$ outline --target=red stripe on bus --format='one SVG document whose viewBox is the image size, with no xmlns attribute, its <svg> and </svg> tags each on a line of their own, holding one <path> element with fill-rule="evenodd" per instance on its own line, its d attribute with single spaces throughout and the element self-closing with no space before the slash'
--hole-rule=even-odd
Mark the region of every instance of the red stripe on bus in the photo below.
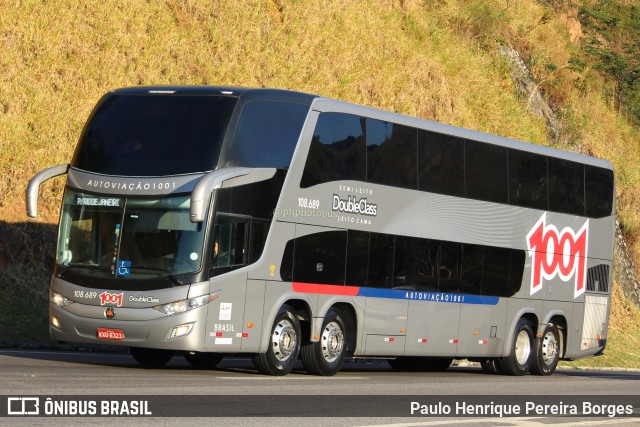
<svg viewBox="0 0 640 427">
<path fill-rule="evenodd" d="M 292 285 L 294 292 L 332 295 L 351 296 L 356 296 L 360 289 L 359 287 L 334 285 L 293 282 Z"/>
</svg>

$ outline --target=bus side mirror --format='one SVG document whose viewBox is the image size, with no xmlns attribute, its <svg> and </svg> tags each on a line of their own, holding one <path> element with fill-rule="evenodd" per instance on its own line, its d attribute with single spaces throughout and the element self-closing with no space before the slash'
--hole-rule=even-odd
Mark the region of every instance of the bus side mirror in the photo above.
<svg viewBox="0 0 640 427">
<path fill-rule="evenodd" d="M 204 222 L 209 198 L 214 189 L 221 188 L 223 184 L 229 187 L 249 184 L 266 180 L 273 178 L 276 172 L 276 168 L 257 168 L 235 167 L 229 167 L 212 171 L 203 176 L 195 185 L 191 195 L 190 206 L 190 221 L 194 223 Z"/>
<path fill-rule="evenodd" d="M 236 167 L 231 167 L 212 171 L 203 176 L 196 184 L 192 192 L 190 202 L 190 221 L 193 223 L 199 223 L 204 221 L 207 208 L 207 204 L 209 197 L 214 189 L 219 188 L 223 181 L 236 177 L 248 174 L 251 170 L 250 168 Z"/>
<path fill-rule="evenodd" d="M 26 193 L 26 203 L 27 215 L 34 219 L 37 215 L 38 192 L 40 185 L 44 182 L 56 176 L 67 174 L 70 164 L 65 164 L 48 168 L 36 174 L 29 182 Z"/>
</svg>

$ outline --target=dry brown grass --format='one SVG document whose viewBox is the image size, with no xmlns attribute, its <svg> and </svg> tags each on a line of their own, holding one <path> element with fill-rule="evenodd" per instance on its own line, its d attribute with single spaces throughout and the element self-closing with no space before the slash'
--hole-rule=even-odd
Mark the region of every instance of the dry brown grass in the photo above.
<svg viewBox="0 0 640 427">
<path fill-rule="evenodd" d="M 443 25 L 452 11 L 442 7 L 429 7 L 420 2 L 404 1 L 404 8 L 375 0 L 357 2 L 263 1 L 212 2 L 208 1 L 118 2 L 113 0 L 100 3 L 17 1 L 0 5 L 0 44 L 5 47 L 0 63 L 3 74 L 0 84 L 0 159 L 5 179 L 0 182 L 0 219 L 15 221 L 25 217 L 14 217 L 22 200 L 27 180 L 38 170 L 51 165 L 68 162 L 85 119 L 98 98 L 108 90 L 123 86 L 157 84 L 200 84 L 275 87 L 305 91 L 544 144 L 546 134 L 541 122 L 531 119 L 524 104 L 515 95 L 504 64 L 490 51 L 479 49 L 477 44 Z M 42 193 L 45 206 L 56 206 L 63 184 L 55 184 Z"/>
</svg>

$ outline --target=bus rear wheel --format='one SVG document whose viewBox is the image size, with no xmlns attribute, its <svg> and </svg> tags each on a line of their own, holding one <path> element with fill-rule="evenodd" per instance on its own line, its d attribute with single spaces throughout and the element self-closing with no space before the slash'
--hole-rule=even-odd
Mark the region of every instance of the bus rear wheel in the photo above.
<svg viewBox="0 0 640 427">
<path fill-rule="evenodd" d="M 303 364 L 307 371 L 312 374 L 326 376 L 331 376 L 336 374 L 341 368 L 344 362 L 347 349 L 347 331 L 345 327 L 344 316 L 340 310 L 333 308 L 327 314 L 324 319 L 319 342 L 308 342 L 301 350 L 301 356 Z"/>
<path fill-rule="evenodd" d="M 529 372 L 533 360 L 534 338 L 533 329 L 529 321 L 522 317 L 516 325 L 511 351 L 509 355 L 498 361 L 498 366 L 501 373 L 509 375 L 522 376 Z"/>
<path fill-rule="evenodd" d="M 531 371 L 533 374 L 546 376 L 554 373 L 560 358 L 560 341 L 558 328 L 553 324 L 547 324 L 543 332 L 543 336 L 536 339 L 535 351 L 531 367 Z"/>
<path fill-rule="evenodd" d="M 170 361 L 176 351 L 172 350 L 168 350 L 144 348 L 132 347 L 131 346 L 130 351 L 131 356 L 141 365 L 149 367 L 161 367 Z"/>
<path fill-rule="evenodd" d="M 223 355 L 219 353 L 195 352 L 184 352 L 184 357 L 186 361 L 190 364 L 195 367 L 206 369 L 215 369 L 222 360 L 223 359 Z"/>
<path fill-rule="evenodd" d="M 301 330 L 300 323 L 293 310 L 290 306 L 285 305 L 280 310 L 274 321 L 270 336 L 269 346 L 266 352 L 253 356 L 252 360 L 255 367 L 260 373 L 267 375 L 282 376 L 287 374 L 293 370 L 297 361 L 300 349 Z"/>
</svg>

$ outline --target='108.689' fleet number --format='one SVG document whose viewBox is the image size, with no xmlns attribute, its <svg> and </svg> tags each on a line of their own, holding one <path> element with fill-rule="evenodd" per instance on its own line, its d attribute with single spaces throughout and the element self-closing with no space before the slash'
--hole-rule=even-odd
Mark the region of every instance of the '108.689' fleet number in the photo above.
<svg viewBox="0 0 640 427">
<path fill-rule="evenodd" d="M 74 297 L 77 298 L 87 298 L 92 299 L 90 298 L 95 298 L 98 296 L 97 292 L 93 291 L 88 291 L 86 292 L 82 290 L 78 290 L 74 291 Z"/>
<path fill-rule="evenodd" d="M 298 198 L 298 201 L 299 207 L 304 208 L 314 209 L 318 209 L 320 204 L 320 201 L 316 199 Z"/>
</svg>

